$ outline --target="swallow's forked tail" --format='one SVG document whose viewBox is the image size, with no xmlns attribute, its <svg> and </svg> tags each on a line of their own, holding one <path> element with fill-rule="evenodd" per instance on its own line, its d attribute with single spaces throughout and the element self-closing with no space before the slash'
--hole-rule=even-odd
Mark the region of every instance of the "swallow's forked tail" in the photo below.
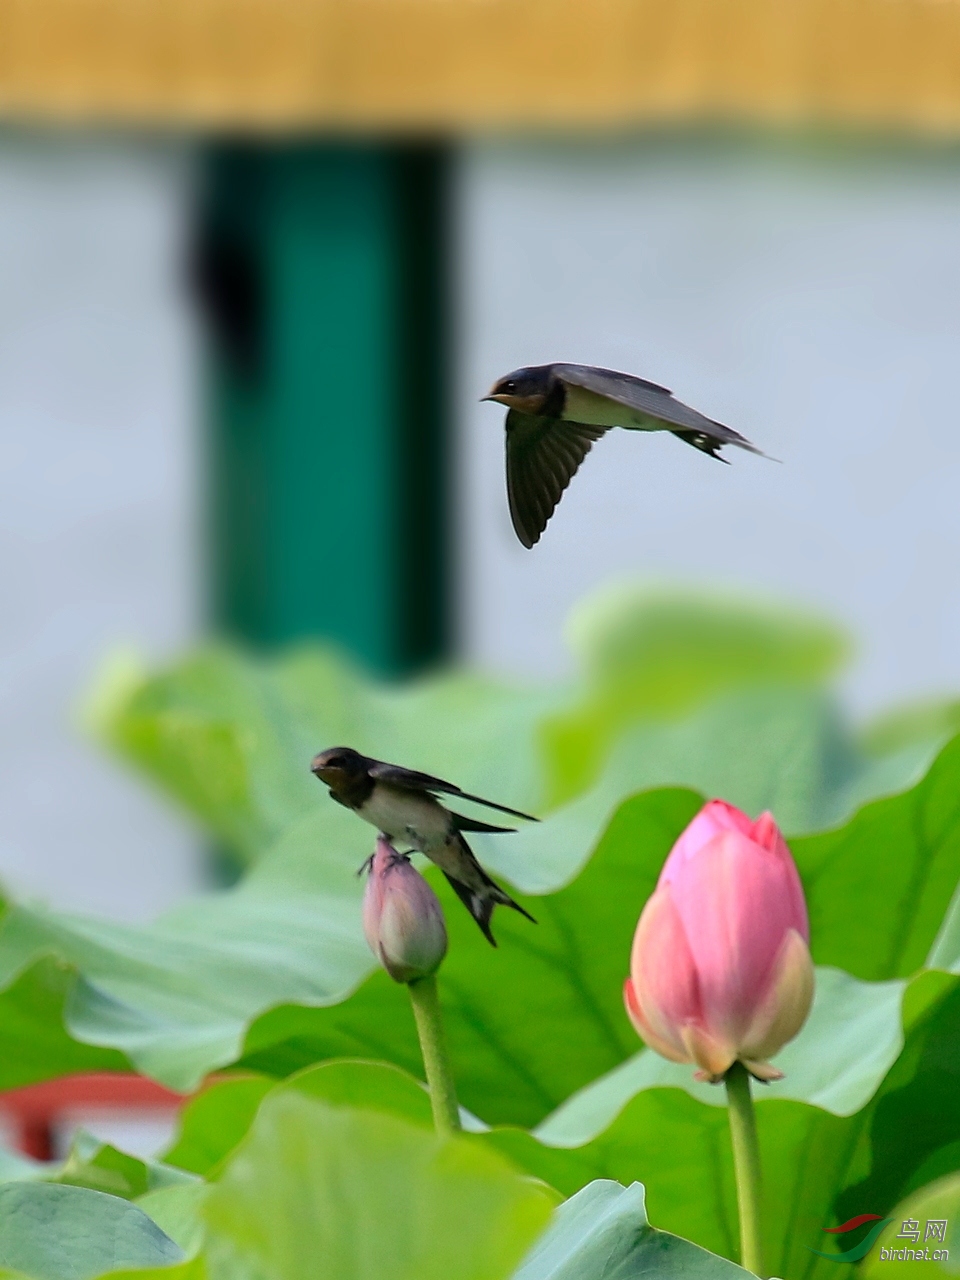
<svg viewBox="0 0 960 1280">
<path fill-rule="evenodd" d="M 706 430 L 669 428 L 676 437 L 695 448 L 724 463 L 728 463 L 728 459 L 720 455 L 719 450 L 728 445 L 733 445 L 771 461 L 780 461 L 765 453 L 740 434 L 720 423 L 711 424 L 720 430 L 716 433 Z"/>
<path fill-rule="evenodd" d="M 471 857 L 472 862 L 481 881 L 480 888 L 471 888 L 444 871 L 446 878 L 485 936 L 492 946 L 496 948 L 497 944 L 490 927 L 490 923 L 494 908 L 498 905 L 509 906 L 533 923 L 537 923 L 534 917 L 493 880 L 476 861 L 466 842 L 461 842 Z"/>
</svg>

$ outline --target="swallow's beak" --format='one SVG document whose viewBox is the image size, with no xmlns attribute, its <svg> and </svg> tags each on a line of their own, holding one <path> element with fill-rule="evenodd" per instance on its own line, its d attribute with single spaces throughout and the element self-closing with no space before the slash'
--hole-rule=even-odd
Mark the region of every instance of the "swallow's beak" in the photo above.
<svg viewBox="0 0 960 1280">
<path fill-rule="evenodd" d="M 480 403 L 489 401 L 503 404 L 507 404 L 507 399 L 497 392 L 496 385 L 481 399 Z"/>
</svg>

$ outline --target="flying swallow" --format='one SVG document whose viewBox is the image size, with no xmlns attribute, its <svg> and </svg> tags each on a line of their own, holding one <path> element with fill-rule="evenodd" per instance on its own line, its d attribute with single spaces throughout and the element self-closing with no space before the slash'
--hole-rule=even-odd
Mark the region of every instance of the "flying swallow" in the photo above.
<svg viewBox="0 0 960 1280">
<path fill-rule="evenodd" d="M 697 449 L 719 458 L 718 449 L 728 444 L 765 456 L 743 436 L 676 400 L 668 389 L 632 375 L 588 366 L 558 363 L 519 369 L 500 379 L 483 399 L 506 405 L 506 466 L 509 507 L 515 531 L 523 546 L 535 546 L 569 483 L 594 443 L 611 427 L 648 431 L 667 430 Z"/>
<path fill-rule="evenodd" d="M 389 840 L 407 845 L 423 853 L 439 867 L 492 946 L 497 946 L 489 925 L 495 905 L 508 905 L 531 921 L 535 919 L 484 872 L 464 838 L 462 832 L 509 832 L 515 829 L 492 825 L 449 811 L 435 796 L 454 796 L 528 821 L 538 821 L 532 816 L 471 794 L 440 778 L 369 758 L 348 747 L 333 747 L 318 754 L 311 763 L 311 771 L 329 787 L 331 797 L 382 832 Z"/>
</svg>

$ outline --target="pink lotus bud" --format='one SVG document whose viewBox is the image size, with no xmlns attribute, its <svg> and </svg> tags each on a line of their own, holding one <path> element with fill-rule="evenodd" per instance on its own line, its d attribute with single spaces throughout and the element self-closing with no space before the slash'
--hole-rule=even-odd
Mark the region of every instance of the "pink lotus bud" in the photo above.
<svg viewBox="0 0 960 1280">
<path fill-rule="evenodd" d="M 369 946 L 394 981 L 407 983 L 434 973 L 447 953 L 447 937 L 441 905 L 430 885 L 410 863 L 407 856 L 399 854 L 384 837 L 380 836 L 370 863 L 363 904 L 363 928 Z"/>
<path fill-rule="evenodd" d="M 635 934 L 624 995 L 627 1012 L 637 1032 L 650 1047 L 674 1062 L 695 1062 L 701 1069 L 696 1078 L 717 1081 L 738 1058 L 758 1079 L 771 1080 L 783 1075 L 766 1061 L 799 1032 L 809 1013 L 814 989 L 807 910 L 797 870 L 784 839 L 769 812 L 753 823 L 743 812 L 717 799 L 706 804 L 678 839 L 665 862 L 656 889 L 642 911 Z"/>
</svg>

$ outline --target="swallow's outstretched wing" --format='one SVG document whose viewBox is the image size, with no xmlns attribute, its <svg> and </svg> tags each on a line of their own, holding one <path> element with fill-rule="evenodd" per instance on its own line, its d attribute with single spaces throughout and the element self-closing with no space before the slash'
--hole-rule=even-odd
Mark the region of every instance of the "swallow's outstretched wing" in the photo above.
<svg viewBox="0 0 960 1280">
<path fill-rule="evenodd" d="M 376 761 L 371 764 L 368 770 L 371 777 L 388 785 L 408 790 L 455 796 L 510 815 L 530 821 L 539 821 L 534 816 L 463 791 L 460 787 L 431 775 L 383 762 Z M 460 819 L 464 823 L 461 830 L 508 830 L 488 827 L 483 824 L 466 825 L 474 820 Z"/>
<path fill-rule="evenodd" d="M 688 443 L 715 456 L 718 448 L 727 443 L 762 456 L 766 456 L 743 436 L 723 424 L 709 418 L 674 398 L 669 389 L 628 374 L 581 365 L 557 364 L 554 368 L 555 375 L 563 382 L 604 397 L 656 421 Z"/>
<path fill-rule="evenodd" d="M 539 539 L 566 488 L 595 441 L 605 433 L 606 428 L 565 421 L 556 418 L 525 415 L 511 408 L 506 415 L 506 470 L 509 507 L 515 531 L 525 547 L 532 548 Z"/>
</svg>

